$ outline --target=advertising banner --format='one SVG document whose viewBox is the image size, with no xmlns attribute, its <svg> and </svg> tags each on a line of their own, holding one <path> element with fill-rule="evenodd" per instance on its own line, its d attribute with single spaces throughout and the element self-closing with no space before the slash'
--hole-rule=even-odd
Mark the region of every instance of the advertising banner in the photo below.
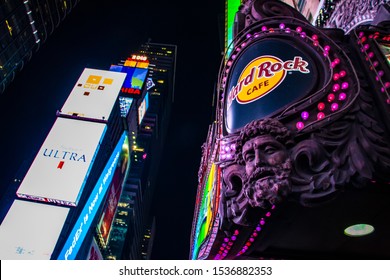
<svg viewBox="0 0 390 280">
<path fill-rule="evenodd" d="M 60 113 L 63 115 L 76 116 L 101 120 L 107 120 L 109 117 L 120 91 L 126 76 L 126 74 L 109 71 L 85 68 L 62 108 Z"/>
<path fill-rule="evenodd" d="M 114 174 L 108 193 L 103 212 L 98 225 L 98 229 L 100 240 L 103 244 L 101 245 L 105 246 L 108 242 L 109 236 L 119 200 L 122 192 L 123 183 L 125 179 L 129 166 L 129 147 L 128 138 L 126 138 L 122 146 L 122 149 L 120 155 L 120 159 L 117 164 Z"/>
<path fill-rule="evenodd" d="M 144 83 L 145 82 L 148 71 L 148 69 L 146 68 L 131 67 L 127 66 L 112 65 L 110 68 L 110 71 L 120 72 L 125 73 L 127 74 L 126 78 L 121 89 L 121 92 L 125 94 L 136 95 L 141 95 L 141 91 Z"/>
<path fill-rule="evenodd" d="M 111 183 L 117 166 L 121 159 L 120 157 L 124 144 L 127 140 L 127 132 L 124 132 L 114 150 L 89 197 L 71 231 L 58 257 L 59 260 L 75 260 L 79 251 L 85 239 L 99 208 L 103 202 Z"/>
<path fill-rule="evenodd" d="M 20 186 L 16 193 L 18 197 L 60 204 L 70 206 L 76 206 L 80 197 L 99 148 L 106 131 L 106 125 L 101 123 L 96 123 L 63 118 L 57 118 L 54 124 L 35 158 Z"/>
<path fill-rule="evenodd" d="M 121 115 L 121 117 L 126 117 L 129 111 L 133 101 L 133 98 L 125 97 L 120 96 L 119 99 L 119 103 Z"/>
<path fill-rule="evenodd" d="M 68 214 L 69 208 L 19 200 L 14 200 L 12 205 L 0 227 L 0 260 L 50 260 L 60 234 Z"/>
</svg>

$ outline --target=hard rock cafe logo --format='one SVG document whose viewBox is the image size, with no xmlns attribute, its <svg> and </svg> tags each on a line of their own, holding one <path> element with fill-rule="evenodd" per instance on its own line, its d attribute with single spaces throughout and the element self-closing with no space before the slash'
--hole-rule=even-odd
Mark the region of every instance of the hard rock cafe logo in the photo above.
<svg viewBox="0 0 390 280">
<path fill-rule="evenodd" d="M 274 90 L 282 83 L 285 78 L 288 71 L 297 71 L 306 74 L 311 72 L 307 69 L 308 63 L 299 56 L 295 56 L 292 60 L 283 61 L 275 56 L 267 55 L 258 57 L 251 61 L 244 69 L 238 79 L 238 83 L 230 89 L 227 100 L 227 108 L 229 108 L 233 100 L 236 99 L 238 103 L 243 104 L 249 103 L 258 100 Z"/>
</svg>

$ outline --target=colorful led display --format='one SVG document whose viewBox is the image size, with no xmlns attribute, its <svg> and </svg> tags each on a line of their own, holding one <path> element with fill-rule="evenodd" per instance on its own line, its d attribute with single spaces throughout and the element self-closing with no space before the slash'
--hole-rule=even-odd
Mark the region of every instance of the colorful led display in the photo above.
<svg viewBox="0 0 390 280">
<path fill-rule="evenodd" d="M 121 115 L 121 117 L 126 117 L 129 111 L 133 101 L 133 98 L 125 97 L 120 96 L 119 99 L 119 103 Z"/>
<path fill-rule="evenodd" d="M 84 188 L 85 184 L 106 131 L 106 124 L 82 121 L 58 117 L 40 149 L 16 193 L 18 197 L 71 206 L 76 206 Z"/>
<path fill-rule="evenodd" d="M 124 66 L 117 65 L 113 65 L 110 67 L 110 71 L 126 73 L 127 74 L 120 92 L 133 95 L 140 95 L 145 80 L 148 72 L 148 68 L 143 68 Z"/>
<path fill-rule="evenodd" d="M 66 219 L 69 212 L 69 208 L 55 206 L 51 205 L 19 200 L 15 199 L 0 227 L 0 260 L 50 260 Z"/>
<path fill-rule="evenodd" d="M 126 77 L 125 73 L 118 73 L 111 71 L 98 70 L 85 68 L 71 92 L 60 112 L 61 115 L 75 116 L 101 120 L 107 120 L 109 117 Z"/>
<path fill-rule="evenodd" d="M 380 48 L 386 59 L 389 65 L 390 65 L 390 46 L 389 44 L 379 43 Z"/>
<path fill-rule="evenodd" d="M 212 164 L 201 196 L 200 204 L 195 232 L 193 246 L 192 255 L 192 259 L 197 259 L 199 252 L 200 248 L 203 244 L 207 238 L 210 232 L 215 216 L 217 210 L 216 205 L 218 205 L 217 200 L 219 196 L 219 192 L 218 179 L 220 174 L 215 164 Z"/>
<path fill-rule="evenodd" d="M 121 137 L 114 150 L 106 165 L 88 199 L 72 229 L 58 257 L 59 260 L 72 260 L 76 259 L 79 250 L 90 228 L 100 206 L 102 204 L 114 175 L 117 165 L 121 158 L 120 156 L 123 149 L 123 145 L 127 142 L 127 132 L 124 132 Z"/>
<path fill-rule="evenodd" d="M 227 0 L 226 3 L 225 24 L 225 52 L 227 53 L 227 57 L 229 56 L 232 49 L 231 42 L 232 44 L 233 38 L 233 28 L 235 17 L 236 12 L 238 11 L 238 7 L 240 6 L 241 2 L 241 0 Z"/>
<path fill-rule="evenodd" d="M 127 66 L 141 68 L 148 68 L 149 64 L 148 58 L 146 57 L 147 56 L 134 54 L 125 61 L 124 65 Z"/>
<path fill-rule="evenodd" d="M 122 149 L 120 155 L 120 159 L 117 164 L 111 184 L 109 188 L 108 195 L 105 203 L 104 210 L 101 217 L 97 227 L 101 243 L 104 247 L 107 243 L 111 230 L 112 222 L 113 222 L 118 203 L 120 197 L 122 192 L 122 187 L 129 168 L 129 145 L 127 137 L 122 146 Z"/>
<path fill-rule="evenodd" d="M 138 109 L 138 124 L 142 124 L 141 123 L 146 112 L 149 106 L 149 94 L 148 92 L 145 96 Z"/>
</svg>

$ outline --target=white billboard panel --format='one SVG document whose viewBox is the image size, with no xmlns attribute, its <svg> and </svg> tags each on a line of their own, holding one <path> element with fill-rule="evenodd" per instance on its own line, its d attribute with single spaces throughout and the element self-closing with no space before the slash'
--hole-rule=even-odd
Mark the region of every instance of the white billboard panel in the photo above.
<svg viewBox="0 0 390 280">
<path fill-rule="evenodd" d="M 55 206 L 19 200 L 15 200 L 0 227 L 0 260 L 49 260 L 52 254 L 64 224 L 68 214 L 69 208 Z"/>
<path fill-rule="evenodd" d="M 112 110 L 126 76 L 126 74 L 117 72 L 85 68 L 78 80 L 61 110 L 61 114 L 65 115 L 76 116 L 100 120 L 107 120 Z"/>
<path fill-rule="evenodd" d="M 26 175 L 17 191 L 17 196 L 29 199 L 38 200 L 45 202 L 52 202 L 65 205 L 76 206 L 84 187 L 85 183 L 106 130 L 106 125 L 101 123 L 89 122 L 63 118 L 58 118 L 52 128 L 40 149 Z"/>
</svg>

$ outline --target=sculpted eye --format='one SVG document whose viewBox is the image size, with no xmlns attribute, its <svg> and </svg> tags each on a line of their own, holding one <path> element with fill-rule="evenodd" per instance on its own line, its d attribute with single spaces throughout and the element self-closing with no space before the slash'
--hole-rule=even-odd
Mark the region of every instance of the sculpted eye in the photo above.
<svg viewBox="0 0 390 280">
<path fill-rule="evenodd" d="M 254 160 L 255 156 L 253 152 L 248 152 L 250 153 L 245 153 L 244 155 L 244 159 L 246 162 L 250 162 Z"/>
<path fill-rule="evenodd" d="M 271 146 L 267 146 L 264 150 L 265 153 L 267 154 L 271 154 L 276 152 L 277 150 L 275 147 Z"/>
</svg>

